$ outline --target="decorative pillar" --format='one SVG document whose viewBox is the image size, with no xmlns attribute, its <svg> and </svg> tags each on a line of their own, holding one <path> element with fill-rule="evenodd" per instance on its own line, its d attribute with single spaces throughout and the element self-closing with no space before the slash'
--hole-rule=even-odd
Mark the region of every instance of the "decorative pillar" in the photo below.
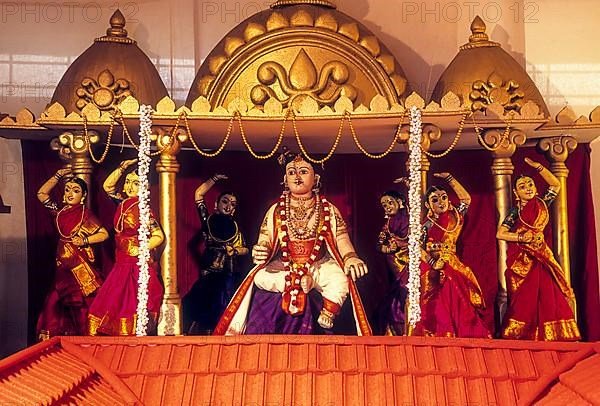
<svg viewBox="0 0 600 406">
<path fill-rule="evenodd" d="M 164 284 L 164 293 L 158 325 L 158 335 L 181 335 L 182 328 L 181 319 L 181 298 L 179 294 L 177 282 L 177 241 L 176 218 L 176 176 L 180 166 L 177 161 L 176 156 L 186 138 L 182 133 L 172 135 L 159 127 L 156 142 L 157 147 L 162 151 L 156 167 L 159 175 L 159 184 L 160 222 L 165 235 L 165 245 L 160 261 L 162 277 Z"/>
<path fill-rule="evenodd" d="M 567 193 L 567 180 L 569 171 L 565 164 L 568 155 L 576 149 L 578 143 L 574 137 L 568 135 L 541 139 L 537 145 L 538 149 L 543 152 L 550 163 L 550 170 L 558 179 L 560 183 L 560 190 L 552 207 L 553 246 L 556 257 L 564 272 L 566 281 L 571 285 L 569 243 L 568 222 Z"/>
<path fill-rule="evenodd" d="M 427 177 L 430 166 L 430 162 L 426 153 L 429 151 L 431 144 L 437 141 L 441 138 L 441 130 L 437 126 L 430 124 L 423 124 L 421 145 L 422 149 L 421 160 L 421 194 L 424 195 L 427 188 Z M 410 126 L 403 126 L 399 137 L 398 142 L 403 143 L 407 143 L 409 138 L 410 130 Z M 407 160 L 406 164 L 407 172 L 409 169 L 409 163 Z"/>
<path fill-rule="evenodd" d="M 91 183 L 91 175 L 93 171 L 93 166 L 90 158 L 89 151 L 91 145 L 98 143 L 100 139 L 99 134 L 94 131 L 88 131 L 88 138 L 83 131 L 69 131 L 59 135 L 56 143 L 53 139 L 51 143 L 51 147 L 58 151 L 60 157 L 71 168 L 73 175 L 84 180 L 88 187 L 88 195 L 85 202 L 86 206 L 90 207 L 91 197 L 93 190 Z"/>
<path fill-rule="evenodd" d="M 496 206 L 497 227 L 499 227 L 511 207 L 511 199 L 512 183 L 511 179 L 514 169 L 511 158 L 515 152 L 517 147 L 523 145 L 527 139 L 525 133 L 520 130 L 512 130 L 504 137 L 505 130 L 495 129 L 490 129 L 485 131 L 483 138 L 488 147 L 491 151 L 493 157 L 492 168 L 491 166 L 494 182 L 494 190 Z M 507 293 L 505 273 L 506 269 L 507 253 L 507 242 L 502 240 L 497 240 L 497 266 L 498 288 L 496 299 L 495 317 L 496 319 L 496 330 L 499 331 L 507 306 Z"/>
</svg>

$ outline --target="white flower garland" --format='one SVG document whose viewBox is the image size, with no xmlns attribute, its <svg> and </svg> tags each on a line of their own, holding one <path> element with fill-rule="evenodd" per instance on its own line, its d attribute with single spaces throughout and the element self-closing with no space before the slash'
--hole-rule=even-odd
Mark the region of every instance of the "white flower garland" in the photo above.
<svg viewBox="0 0 600 406">
<path fill-rule="evenodd" d="M 137 299 L 137 313 L 136 336 L 146 336 L 149 319 L 147 306 L 148 300 L 148 290 L 150 253 L 149 242 L 151 234 L 150 225 L 150 196 L 148 176 L 151 161 L 150 154 L 150 141 L 152 122 L 152 107 L 148 105 L 142 105 L 140 108 L 140 119 L 139 142 L 138 156 L 139 198 L 139 225 L 138 233 L 139 247 L 138 260 L 137 264 L 139 268 Z"/>
<path fill-rule="evenodd" d="M 408 318 L 409 323 L 413 328 L 421 318 L 420 297 L 420 270 L 421 246 L 420 242 L 422 233 L 421 216 L 421 177 L 422 141 L 422 129 L 421 112 L 418 108 L 413 106 L 410 110 L 410 132 L 408 144 L 410 153 L 409 158 L 409 242 L 409 280 L 408 285 L 409 295 Z"/>
</svg>

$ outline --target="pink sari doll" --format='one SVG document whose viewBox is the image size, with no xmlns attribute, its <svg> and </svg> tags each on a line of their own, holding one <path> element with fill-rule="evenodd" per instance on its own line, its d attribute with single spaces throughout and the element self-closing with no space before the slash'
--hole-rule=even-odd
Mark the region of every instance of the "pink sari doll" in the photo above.
<svg viewBox="0 0 600 406">
<path fill-rule="evenodd" d="M 105 191 L 119 204 L 114 217 L 115 239 L 115 263 L 103 286 L 98 293 L 96 299 L 90 309 L 88 320 L 89 335 L 103 334 L 108 335 L 135 335 L 137 316 L 137 302 L 139 269 L 138 262 L 139 244 L 138 240 L 139 218 L 138 181 L 136 172 L 130 172 L 126 177 L 124 191 L 128 197 L 123 199 L 120 194 L 115 194 L 116 183 L 127 167 L 136 161 L 132 160 L 123 162 L 107 179 L 104 184 Z M 157 265 L 152 256 L 152 250 L 162 243 L 164 236 L 157 222 L 151 214 L 151 236 L 150 240 L 151 256 L 149 267 L 148 296 L 147 308 L 150 320 L 150 330 L 156 327 L 162 299 L 163 289 L 158 277 Z"/>
</svg>

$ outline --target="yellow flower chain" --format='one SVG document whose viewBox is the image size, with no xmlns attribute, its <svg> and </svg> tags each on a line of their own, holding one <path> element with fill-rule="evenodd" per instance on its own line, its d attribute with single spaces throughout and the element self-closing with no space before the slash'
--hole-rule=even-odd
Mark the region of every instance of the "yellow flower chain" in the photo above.
<svg viewBox="0 0 600 406">
<path fill-rule="evenodd" d="M 242 139 L 246 147 L 252 156 L 257 159 L 268 159 L 274 156 L 282 142 L 285 132 L 286 124 L 289 114 L 293 115 L 293 111 L 290 109 L 286 110 L 286 111 L 277 141 L 271 152 L 265 155 L 258 155 L 252 148 L 248 141 L 243 125 L 242 121 L 242 117 L 237 110 L 235 114 L 237 117 L 238 123 Z"/>
<path fill-rule="evenodd" d="M 448 148 L 443 152 L 439 154 L 434 154 L 427 151 L 423 149 L 423 153 L 429 157 L 434 158 L 441 158 L 445 156 L 451 152 L 457 144 L 462 134 L 468 113 L 465 113 L 462 118 L 460 122 L 459 127 L 455 136 L 452 142 Z"/>
<path fill-rule="evenodd" d="M 345 119 L 345 116 L 341 119 L 337 135 L 331 149 L 327 155 L 323 158 L 318 160 L 311 157 L 306 150 L 303 145 L 297 128 L 296 120 L 296 116 L 292 111 L 292 120 L 294 132 L 298 145 L 302 153 L 307 160 L 315 164 L 321 164 L 327 161 L 332 156 L 338 145 L 341 137 L 342 132 Z"/>
<path fill-rule="evenodd" d="M 230 119 L 225 137 L 222 143 L 218 149 L 211 153 L 206 152 L 201 150 L 198 146 L 192 135 L 191 131 L 189 127 L 189 123 L 187 118 L 187 114 L 182 113 L 188 137 L 194 148 L 199 154 L 205 157 L 214 157 L 221 153 L 225 147 L 230 137 L 232 131 L 234 119 L 235 119 L 235 113 Z"/>
<path fill-rule="evenodd" d="M 100 158 L 98 160 L 94 155 L 91 146 L 91 139 L 88 131 L 87 122 L 87 118 L 85 114 L 82 115 L 84 127 L 84 137 L 86 141 L 88 150 L 90 157 L 94 162 L 99 164 L 104 161 L 108 153 L 114 129 L 115 115 L 111 114 L 111 120 L 108 134 L 107 141 L 105 148 Z"/>
<path fill-rule="evenodd" d="M 392 151 L 396 144 L 399 138 L 402 126 L 406 114 L 406 110 L 402 114 L 393 139 L 391 143 L 383 153 L 379 154 L 371 154 L 363 147 L 358 138 L 352 123 L 351 114 L 346 110 L 345 115 L 349 123 L 350 129 L 355 143 L 361 152 L 368 157 L 374 159 L 380 159 L 386 156 Z"/>
</svg>

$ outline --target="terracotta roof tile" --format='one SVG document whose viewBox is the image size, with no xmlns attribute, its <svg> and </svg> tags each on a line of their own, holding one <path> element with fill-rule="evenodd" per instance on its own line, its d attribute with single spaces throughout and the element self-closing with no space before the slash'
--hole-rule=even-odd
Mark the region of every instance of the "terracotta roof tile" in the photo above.
<svg viewBox="0 0 600 406">
<path fill-rule="evenodd" d="M 265 373 L 247 373 L 245 377 L 242 387 L 243 399 L 242 404 L 247 405 L 263 405 L 263 390 L 265 383 Z"/>
<path fill-rule="evenodd" d="M 195 374 L 192 381 L 191 398 L 190 404 L 197 405 L 207 405 L 211 404 L 211 400 L 213 384 L 213 380 L 214 376 L 211 374 L 203 375 L 199 374 Z M 188 378 L 188 382 L 190 381 Z"/>
<path fill-rule="evenodd" d="M 216 404 L 220 405 L 281 404 L 298 406 L 319 404 L 388 405 L 400 402 L 404 404 L 513 404 L 538 397 L 549 405 L 552 396 L 574 402 L 600 403 L 594 378 L 600 375 L 600 357 L 589 343 L 542 343 L 484 340 L 438 339 L 418 337 L 324 337 L 246 336 L 242 337 L 152 337 L 141 338 L 93 337 L 74 337 L 64 338 L 15 358 L 10 362 L 0 361 L 0 401 L 8 402 L 7 395 L 29 399 L 31 403 L 50 402 L 60 396 L 70 402 L 85 403 L 96 396 L 98 404 L 107 403 L 105 399 L 127 399 L 150 405 Z M 56 378 L 46 384 L 48 375 Z"/>
<path fill-rule="evenodd" d="M 352 345 L 337 345 L 335 351 L 336 351 L 337 367 L 340 371 L 347 372 L 358 371 L 357 363 L 358 362 L 357 347 Z"/>
<path fill-rule="evenodd" d="M 188 372 L 190 369 L 190 360 L 193 346 L 189 345 L 173 345 L 172 348 L 169 359 L 168 364 L 166 369 L 173 372 Z M 242 356 L 239 360 L 243 360 Z"/>
<path fill-rule="evenodd" d="M 163 393 L 167 387 L 165 384 L 166 380 L 164 375 L 152 376 L 154 375 L 146 375 L 142 386 L 142 390 L 140 398 L 144 400 L 146 405 L 150 406 L 153 405 L 161 405 L 162 401 Z"/>
<path fill-rule="evenodd" d="M 568 371 L 560 375 L 560 382 L 572 391 L 593 404 L 600 405 L 600 391 L 597 390 L 599 384 L 600 370 L 600 354 L 596 353 L 596 354 L 577 363 L 577 365 Z"/>
<path fill-rule="evenodd" d="M 581 406 L 589 406 L 594 404 L 587 401 L 580 396 L 569 388 L 562 384 L 558 383 L 551 388 L 549 393 L 543 398 L 535 402 L 536 405 L 541 406 L 554 406 L 558 405 Z"/>
<path fill-rule="evenodd" d="M 507 380 L 502 379 L 494 382 L 496 388 L 495 393 L 497 401 L 497 405 L 513 405 L 517 403 L 517 399 L 514 386 L 513 381 L 506 379 Z"/>
<path fill-rule="evenodd" d="M 67 396 L 60 400 L 60 403 L 65 404 L 73 403 L 79 405 L 90 405 L 99 406 L 126 405 L 127 403 L 120 399 L 120 396 L 113 390 L 111 386 L 105 383 L 99 375 L 94 375 L 94 377 L 88 380 L 83 384 L 79 386 Z"/>
<path fill-rule="evenodd" d="M 455 404 L 467 404 L 467 398 L 465 382 L 463 377 L 457 377 L 453 378 L 448 378 L 444 379 L 444 386 L 445 392 L 447 399 L 452 399 Z"/>
<path fill-rule="evenodd" d="M 12 356 L 0 361 L 0 402 L 8 404 L 53 404 L 58 402 L 62 404 L 90 404 L 90 400 L 95 399 L 93 404 L 100 405 L 126 404 L 126 400 L 132 400 L 129 396 L 129 388 L 125 390 L 125 396 L 113 387 L 109 382 L 112 378 L 103 375 L 83 357 L 77 356 L 85 353 L 73 354 L 69 349 L 61 345 L 60 339 L 56 338 L 43 343 L 38 344 Z"/>
</svg>

